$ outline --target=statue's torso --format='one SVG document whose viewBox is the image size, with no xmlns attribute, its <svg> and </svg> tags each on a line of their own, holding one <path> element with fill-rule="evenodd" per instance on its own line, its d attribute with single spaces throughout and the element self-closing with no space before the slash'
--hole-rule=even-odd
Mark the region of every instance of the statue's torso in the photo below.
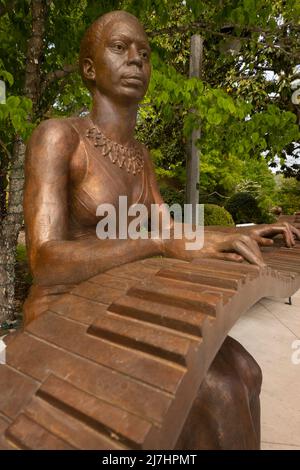
<svg viewBox="0 0 300 470">
<path fill-rule="evenodd" d="M 69 222 L 70 238 L 77 238 L 95 234 L 96 226 L 100 219 L 100 217 L 96 215 L 97 207 L 102 204 L 112 204 L 116 211 L 118 221 L 119 196 L 127 196 L 127 201 L 128 207 L 133 204 L 139 203 L 145 205 L 150 216 L 150 205 L 153 203 L 146 166 L 140 173 L 134 174 L 126 171 L 124 167 L 120 168 L 117 163 L 113 164 L 108 156 L 103 156 L 100 148 L 94 146 L 93 142 L 86 136 L 90 126 L 90 120 L 85 119 L 70 119 L 69 122 L 78 133 L 80 141 L 76 151 L 72 157 L 70 165 L 69 215 Z"/>
<path fill-rule="evenodd" d="M 96 227 L 101 217 L 96 215 L 97 207 L 101 204 L 110 204 L 115 207 L 118 221 L 118 214 L 119 196 L 127 196 L 128 207 L 132 204 L 139 203 L 144 204 L 147 208 L 149 216 L 153 198 L 149 179 L 148 166 L 144 163 L 144 169 L 138 174 L 127 173 L 126 169 L 112 163 L 109 157 L 103 155 L 86 136 L 88 130 L 90 126 L 89 120 L 85 118 L 68 118 L 63 121 L 74 128 L 80 138 L 75 152 L 70 156 L 68 187 L 68 240 L 96 238 Z M 29 296 L 25 302 L 24 311 L 27 323 L 38 316 L 49 307 L 50 303 L 71 290 L 75 286 L 69 283 L 46 286 L 41 286 L 37 284 L 32 285 Z"/>
</svg>

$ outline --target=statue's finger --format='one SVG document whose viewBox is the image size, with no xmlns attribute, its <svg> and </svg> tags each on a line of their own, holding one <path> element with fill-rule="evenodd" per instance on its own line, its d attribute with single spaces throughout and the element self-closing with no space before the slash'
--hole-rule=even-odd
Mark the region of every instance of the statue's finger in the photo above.
<svg viewBox="0 0 300 470">
<path fill-rule="evenodd" d="M 291 226 L 291 230 L 294 236 L 296 236 L 297 239 L 300 240 L 300 230 L 295 227 L 296 226 L 291 225 L 290 228 Z"/>
<path fill-rule="evenodd" d="M 226 261 L 240 262 L 244 261 L 243 255 L 242 257 L 241 255 L 234 253 L 216 252 L 213 256 L 213 258 Z"/>
<path fill-rule="evenodd" d="M 251 251 L 256 254 L 256 256 L 260 258 L 262 256 L 257 241 L 255 241 L 252 237 L 246 236 L 241 236 L 240 239 L 244 244 L 248 246 Z"/>
<path fill-rule="evenodd" d="M 273 237 L 280 234 L 283 236 L 285 242 L 287 247 L 292 247 L 295 243 L 292 234 L 288 228 L 284 225 L 277 225 L 275 226 L 269 226 L 271 227 L 265 229 L 262 234 L 264 237 L 268 236 Z"/>
<path fill-rule="evenodd" d="M 283 230 L 283 236 L 285 240 L 287 246 L 291 248 L 291 246 L 292 248 L 295 244 L 294 238 L 292 232 L 289 227 L 285 227 Z"/>
<path fill-rule="evenodd" d="M 260 252 L 257 255 L 257 252 L 252 249 L 247 245 L 241 241 L 237 239 L 233 244 L 235 251 L 239 254 L 243 256 L 243 258 L 250 262 L 251 264 L 255 264 L 262 267 L 265 266 L 265 263 Z"/>
<path fill-rule="evenodd" d="M 270 246 L 274 244 L 274 242 L 273 240 L 269 238 L 265 238 L 260 236 L 256 236 L 254 239 L 256 240 L 259 245 L 264 246 Z"/>
</svg>

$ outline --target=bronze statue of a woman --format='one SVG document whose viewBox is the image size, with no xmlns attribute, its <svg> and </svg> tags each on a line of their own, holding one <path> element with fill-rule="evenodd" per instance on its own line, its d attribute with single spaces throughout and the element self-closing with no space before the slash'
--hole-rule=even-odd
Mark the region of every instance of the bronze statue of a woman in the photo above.
<svg viewBox="0 0 300 470">
<path fill-rule="evenodd" d="M 80 69 L 82 77 L 93 98 L 92 112 L 86 117 L 51 119 L 40 124 L 34 132 L 27 147 L 24 207 L 27 246 L 34 282 L 24 308 L 25 323 L 29 323 L 47 308 L 51 301 L 77 284 L 109 268 L 143 258 L 158 255 L 187 259 L 206 256 L 237 261 L 245 260 L 262 266 L 263 260 L 257 242 L 264 244 L 271 243 L 267 237 L 282 232 L 289 247 L 294 244 L 294 236 L 300 237 L 300 233 L 293 227 L 287 225 L 256 228 L 245 233 L 205 232 L 204 247 L 199 251 L 186 251 L 184 240 L 155 238 L 141 239 L 97 239 L 96 226 L 99 220 L 95 213 L 100 204 L 109 203 L 118 208 L 119 196 L 126 196 L 129 204 L 141 203 L 150 209 L 151 204 L 163 204 L 147 149 L 134 139 L 138 104 L 145 95 L 150 77 L 150 47 L 142 26 L 134 16 L 122 11 L 116 11 L 100 17 L 88 29 L 82 41 L 80 55 Z M 233 448 L 240 445 L 249 448 L 257 448 L 259 444 L 259 405 L 260 371 L 255 362 L 242 347 L 232 339 L 226 339 L 200 391 L 199 400 L 193 408 L 189 419 L 198 422 L 190 438 L 187 430 L 178 445 L 208 448 Z M 224 406 L 213 416 L 218 401 L 227 402 L 227 411 L 224 415 Z M 237 379 L 227 380 L 234 368 L 239 371 Z M 226 390 L 225 394 L 220 391 L 220 382 Z M 217 418 L 220 434 L 213 422 Z M 206 397 L 206 409 L 201 398 Z M 238 410 L 231 407 L 234 400 Z M 230 435 L 229 427 L 236 429 Z"/>
</svg>

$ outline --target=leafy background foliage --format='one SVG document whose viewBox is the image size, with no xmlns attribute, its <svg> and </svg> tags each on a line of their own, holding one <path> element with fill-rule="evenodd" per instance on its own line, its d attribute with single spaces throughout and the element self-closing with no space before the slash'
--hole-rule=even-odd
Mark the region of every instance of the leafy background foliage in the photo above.
<svg viewBox="0 0 300 470">
<path fill-rule="evenodd" d="M 56 0 L 50 1 L 44 40 L 45 50 L 41 66 L 41 92 L 37 109 L 31 123 L 25 118 L 32 112 L 30 101 L 23 96 L 24 77 L 26 61 L 26 48 L 31 26 L 30 0 L 0 1 L 0 9 L 8 11 L 0 16 L 0 77 L 6 81 L 8 100 L 0 106 L 1 165 L 7 167 L 16 132 L 26 139 L 41 119 L 71 115 L 80 115 L 88 110 L 91 103 L 89 95 L 82 83 L 76 67 L 80 39 L 90 23 L 104 12 L 123 8 L 139 17 L 149 35 L 152 49 L 153 74 L 148 93 L 140 108 L 137 135 L 151 149 L 158 176 L 164 185 L 168 182 L 184 192 L 186 144 L 193 128 L 201 127 L 201 138 L 199 144 L 201 163 L 200 190 L 208 194 L 216 191 L 228 198 L 246 182 L 251 181 L 261 186 L 259 205 L 266 209 L 275 203 L 276 184 L 268 168 L 278 157 L 287 176 L 299 177 L 297 164 L 289 165 L 286 160 L 289 155 L 299 155 L 299 109 L 291 103 L 291 82 L 299 76 L 300 53 L 299 55 L 300 0 L 212 0 L 208 2 L 200 0 L 106 0 Z M 190 36 L 198 32 L 204 39 L 204 54 L 201 80 L 188 78 Z"/>
</svg>

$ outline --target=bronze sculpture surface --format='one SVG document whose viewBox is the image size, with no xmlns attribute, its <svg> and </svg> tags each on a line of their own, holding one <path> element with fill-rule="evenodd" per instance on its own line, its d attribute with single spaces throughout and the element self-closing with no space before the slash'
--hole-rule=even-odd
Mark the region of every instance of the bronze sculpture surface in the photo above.
<svg viewBox="0 0 300 470">
<path fill-rule="evenodd" d="M 97 207 L 102 203 L 111 203 L 117 207 L 119 195 L 127 196 L 129 204 L 141 203 L 148 207 L 154 203 L 162 203 L 148 151 L 133 138 L 139 102 L 146 92 L 150 77 L 150 47 L 142 27 L 136 18 L 124 12 L 113 12 L 100 18 L 89 28 L 82 41 L 80 59 L 81 74 L 93 97 L 92 111 L 88 117 L 45 121 L 39 125 L 28 144 L 26 163 L 26 182 L 24 204 L 28 253 L 34 282 L 24 310 L 27 325 L 48 308 L 55 298 L 72 290 L 74 286 L 108 269 L 148 257 L 160 255 L 190 261 L 194 258 L 212 258 L 231 261 L 248 261 L 262 267 L 264 261 L 257 242 L 264 245 L 272 243 L 267 237 L 282 233 L 288 246 L 295 245 L 294 237 L 300 238 L 300 233 L 295 227 L 285 224 L 247 229 L 247 233 L 206 231 L 204 247 L 199 251 L 185 251 L 184 240 L 153 238 L 133 240 L 127 239 L 99 240 L 96 235 Z M 261 378 L 259 366 L 239 344 L 228 338 L 223 344 L 192 408 L 189 419 L 194 424 L 191 437 L 191 427 L 184 429 L 178 445 L 182 447 L 196 446 L 206 448 L 259 448 L 259 394 Z M 230 417 L 234 438 L 228 430 L 228 409 L 234 406 L 240 411 Z M 228 385 L 226 401 L 222 395 L 222 383 Z M 243 432 L 238 432 L 241 417 L 243 415 Z M 214 423 L 214 415 L 218 416 L 218 422 Z"/>
<path fill-rule="evenodd" d="M 186 251 L 181 240 L 150 239 L 146 240 L 97 240 L 95 228 L 98 220 L 96 216 L 97 206 L 103 202 L 118 205 L 118 196 L 126 195 L 130 203 L 142 203 L 148 206 L 153 203 L 162 203 L 148 151 L 133 138 L 139 101 L 145 96 L 150 77 L 150 50 L 147 38 L 142 27 L 136 18 L 126 12 L 112 12 L 95 21 L 84 36 L 81 47 L 80 62 L 81 73 L 93 96 L 93 109 L 88 117 L 44 121 L 35 131 L 28 145 L 26 164 L 26 181 L 24 202 L 27 242 L 31 269 L 34 276 L 34 285 L 30 299 L 25 308 L 25 322 L 31 321 L 41 310 L 40 303 L 46 304 L 47 295 L 68 290 L 67 286 L 76 284 L 110 267 L 150 256 L 162 255 L 184 259 L 207 256 L 228 260 L 239 261 L 244 258 L 250 262 L 262 265 L 263 261 L 256 240 L 267 244 L 269 240 L 265 236 L 283 232 L 289 247 L 293 245 L 293 232 L 299 236 L 299 232 L 291 226 L 284 226 L 247 229 L 248 236 L 241 233 L 233 233 L 227 236 L 210 231 L 206 231 L 204 248 L 197 252 Z M 106 159 L 103 153 L 109 153 Z"/>
</svg>

